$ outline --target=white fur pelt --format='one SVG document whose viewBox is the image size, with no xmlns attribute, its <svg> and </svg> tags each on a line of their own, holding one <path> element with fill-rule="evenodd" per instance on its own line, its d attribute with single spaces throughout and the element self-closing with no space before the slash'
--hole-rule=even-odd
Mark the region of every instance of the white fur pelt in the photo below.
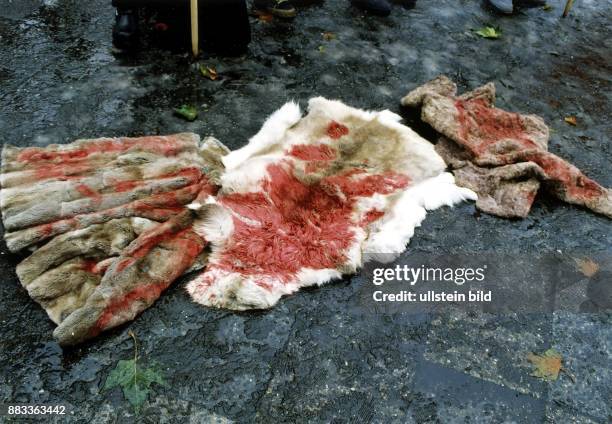
<svg viewBox="0 0 612 424">
<path fill-rule="evenodd" d="M 198 210 L 201 217 L 194 230 L 211 243 L 212 250 L 206 270 L 188 284 L 188 292 L 199 304 L 238 310 L 270 308 L 283 296 L 307 286 L 319 285 L 357 271 L 369 258 L 388 259 L 401 253 L 426 215 L 426 211 L 477 198 L 472 191 L 456 186 L 452 175 L 444 172 L 445 164 L 432 145 L 400 122 L 401 117 L 388 111 L 372 112 L 352 108 L 340 102 L 319 98 L 310 99 L 308 114 L 303 118 L 298 104 L 288 103 L 272 115 L 246 146 L 222 158 L 227 171 L 221 176 L 221 190 L 217 196 L 190 206 Z"/>
</svg>

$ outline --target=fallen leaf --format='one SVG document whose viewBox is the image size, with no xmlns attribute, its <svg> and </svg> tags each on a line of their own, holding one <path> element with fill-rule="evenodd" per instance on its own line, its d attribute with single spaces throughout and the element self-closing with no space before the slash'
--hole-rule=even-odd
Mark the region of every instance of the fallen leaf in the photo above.
<svg viewBox="0 0 612 424">
<path fill-rule="evenodd" d="M 144 369 L 139 369 L 138 362 L 137 344 L 135 335 L 130 330 L 130 335 L 134 340 L 134 358 L 129 360 L 120 360 L 115 367 L 109 374 L 102 389 L 104 391 L 117 387 L 121 388 L 125 398 L 134 408 L 138 412 L 141 406 L 146 400 L 149 394 L 151 385 L 154 383 L 164 386 L 166 385 L 160 372 L 156 369 L 152 367 Z"/>
<path fill-rule="evenodd" d="M 120 360 L 108 376 L 103 387 L 103 391 L 109 390 L 115 387 L 120 387 L 126 399 L 137 411 L 147 398 L 150 391 L 150 386 L 154 383 L 164 386 L 166 385 L 161 374 L 156 369 L 152 368 L 140 369 L 135 358 L 128 360 Z"/>
<path fill-rule="evenodd" d="M 549 349 L 541 355 L 530 353 L 527 355 L 527 359 L 534 365 L 535 369 L 531 375 L 549 381 L 554 381 L 558 379 L 559 374 L 562 369 L 562 358 L 560 354 L 553 349 Z"/>
<path fill-rule="evenodd" d="M 183 118 L 189 121 L 193 121 L 197 118 L 198 114 L 198 112 L 196 108 L 192 106 L 188 105 L 182 105 L 181 107 L 174 110 L 174 113 L 178 116 Z"/>
<path fill-rule="evenodd" d="M 584 259 L 574 259 L 577 265 L 580 272 L 584 275 L 589 278 L 593 276 L 597 273 L 599 269 L 599 265 L 590 258 L 586 258 Z"/>
<path fill-rule="evenodd" d="M 577 124 L 577 118 L 574 116 L 568 116 L 564 118 L 565 122 L 573 126 L 576 126 Z"/>
<path fill-rule="evenodd" d="M 324 40 L 329 41 L 336 39 L 336 35 L 332 32 L 326 31 L 327 32 L 323 32 L 322 35 Z"/>
<path fill-rule="evenodd" d="M 259 22 L 264 23 L 269 23 L 273 21 L 273 15 L 262 11 L 255 11 L 255 15 L 256 15 Z"/>
<path fill-rule="evenodd" d="M 214 81 L 218 78 L 218 74 L 215 68 L 203 65 L 200 65 L 199 68 L 200 73 L 205 77 L 210 79 L 210 80 Z"/>
<path fill-rule="evenodd" d="M 501 37 L 502 33 L 501 29 L 493 27 L 487 26 L 484 27 L 474 31 L 476 32 L 475 33 L 480 36 L 484 38 L 496 39 L 500 37 Z"/>
<path fill-rule="evenodd" d="M 325 46 L 321 45 L 318 47 L 318 51 L 321 53 L 324 53 L 326 49 L 325 50 Z"/>
<path fill-rule="evenodd" d="M 554 8 L 550 5 L 548 4 L 544 4 L 546 5 L 542 6 L 542 10 L 549 12 L 547 11 L 552 11 L 553 9 Z"/>
</svg>

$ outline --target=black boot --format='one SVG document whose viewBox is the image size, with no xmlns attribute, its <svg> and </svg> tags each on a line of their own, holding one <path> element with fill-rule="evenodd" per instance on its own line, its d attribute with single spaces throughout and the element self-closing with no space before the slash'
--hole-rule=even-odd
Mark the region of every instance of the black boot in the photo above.
<svg viewBox="0 0 612 424">
<path fill-rule="evenodd" d="M 391 6 L 388 0 L 351 0 L 351 3 L 355 6 L 368 11 L 374 14 L 381 16 L 388 16 L 391 12 Z"/>
<path fill-rule="evenodd" d="M 117 48 L 123 50 L 131 50 L 137 46 L 139 33 L 138 28 L 138 15 L 136 10 L 117 9 L 115 24 L 113 28 L 113 45 Z"/>
</svg>

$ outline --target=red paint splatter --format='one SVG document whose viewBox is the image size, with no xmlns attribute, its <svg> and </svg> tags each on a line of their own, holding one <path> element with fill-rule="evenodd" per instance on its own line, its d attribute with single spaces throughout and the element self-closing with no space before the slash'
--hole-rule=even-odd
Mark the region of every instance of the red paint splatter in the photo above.
<svg viewBox="0 0 612 424">
<path fill-rule="evenodd" d="M 563 190 L 565 195 L 568 200 L 579 200 L 583 201 L 588 200 L 602 196 L 605 192 L 603 188 L 597 183 L 584 175 L 577 168 L 555 155 L 545 151 L 537 152 L 526 152 L 524 159 L 538 164 L 544 171 L 548 179 L 558 186 L 555 188 Z"/>
<path fill-rule="evenodd" d="M 376 221 L 381 218 L 385 215 L 385 212 L 377 209 L 372 209 L 365 214 L 360 223 L 360 225 L 364 227 Z"/>
<path fill-rule="evenodd" d="M 342 124 L 335 121 L 332 121 L 328 126 L 326 132 L 329 137 L 333 139 L 338 139 L 349 134 L 349 128 L 346 126 Z"/>
<path fill-rule="evenodd" d="M 459 136 L 461 143 L 477 157 L 481 157 L 488 154 L 493 156 L 496 164 L 500 165 L 525 161 L 530 161 L 539 165 L 546 175 L 545 182 L 560 198 L 573 203 L 584 204 L 590 200 L 605 195 L 605 190 L 601 186 L 581 173 L 579 169 L 553 154 L 543 149 L 529 138 L 520 115 L 490 107 L 484 99 L 474 99 L 470 100 L 456 100 L 455 105 L 458 112 Z M 533 198 L 527 198 L 527 202 L 533 202 Z M 507 143 L 510 139 L 514 143 Z"/>
<path fill-rule="evenodd" d="M 89 273 L 96 274 L 97 274 L 96 270 L 96 266 L 98 262 L 98 261 L 91 259 L 84 259 L 79 265 L 79 269 L 80 269 Z"/>
<path fill-rule="evenodd" d="M 142 185 L 143 185 L 143 181 L 120 181 L 113 184 L 113 191 L 118 193 L 130 191 Z"/>
<path fill-rule="evenodd" d="M 486 152 L 502 140 L 514 140 L 519 143 L 519 148 L 538 148 L 537 144 L 527 136 L 522 120 L 519 114 L 505 111 L 489 106 L 486 100 L 477 98 L 469 100 L 456 100 L 455 105 L 458 112 L 459 134 L 465 146 L 478 156 Z"/>
<path fill-rule="evenodd" d="M 263 275 L 287 281 L 303 268 L 321 269 L 335 268 L 346 260 L 345 253 L 354 241 L 353 226 L 362 224 L 353 220 L 354 206 L 358 196 L 370 196 L 375 193 L 388 194 L 409 184 L 408 177 L 390 172 L 383 175 L 360 175 L 364 172 L 356 169 L 337 176 L 325 178 L 321 182 L 308 185 L 297 179 L 293 174 L 293 165 L 286 162 L 276 165 L 269 165 L 267 169 L 270 178 L 263 182 L 261 192 L 227 195 L 219 197 L 219 201 L 244 219 L 233 217 L 234 230 L 231 242 L 225 250 L 216 266 L 224 270 L 238 272 L 244 275 Z"/>
<path fill-rule="evenodd" d="M 48 148 L 42 148 L 34 147 L 25 149 L 18 154 L 17 160 L 21 162 L 28 162 L 34 165 L 43 162 L 52 162 L 55 164 L 64 164 L 90 157 L 95 154 L 103 153 L 119 153 L 128 151 L 132 149 L 147 151 L 166 156 L 171 156 L 175 155 L 185 147 L 185 143 L 173 136 L 147 136 L 149 137 L 113 139 L 103 139 L 90 141 L 79 146 L 73 149 L 57 150 L 52 151 Z"/>
<path fill-rule="evenodd" d="M 84 184 L 79 184 L 75 186 L 76 189 L 82 196 L 91 198 L 95 203 L 99 203 L 102 201 L 102 197 L 100 193 L 97 191 Z"/>
<path fill-rule="evenodd" d="M 301 160 L 310 161 L 328 161 L 336 159 L 336 153 L 335 149 L 323 144 L 317 145 L 309 145 L 302 144 L 298 145 L 294 145 L 291 149 L 287 154 Z"/>
<path fill-rule="evenodd" d="M 188 268 L 192 265 L 205 246 L 205 241 L 191 230 L 187 229 L 172 233 L 173 227 L 167 225 L 165 229 L 169 231 L 169 237 L 163 238 L 157 245 L 163 243 L 165 248 L 172 254 L 174 261 L 167 262 L 169 266 L 152 274 L 152 278 L 162 275 L 164 280 L 156 281 L 138 282 L 138 285 L 125 293 L 112 299 L 100 315 L 96 323 L 90 330 L 90 336 L 94 336 L 106 329 L 124 322 L 143 310 L 158 298 L 165 289 Z M 130 279 L 129 274 L 119 275 L 124 271 L 111 267 L 108 272 L 113 272 L 115 280 Z M 148 245 L 152 239 L 148 238 L 142 243 L 148 246 L 147 254 L 155 245 Z M 156 233 L 160 227 L 165 226 L 165 224 L 152 231 Z"/>
<path fill-rule="evenodd" d="M 156 221 L 166 221 L 185 210 L 185 205 L 193 201 L 196 197 L 201 195 L 205 197 L 210 194 L 215 195 L 218 187 L 209 183 L 204 176 L 201 182 L 170 192 L 157 194 L 116 207 L 100 211 L 84 214 L 80 214 L 73 217 L 44 224 L 28 229 L 30 238 L 26 245 L 42 241 L 58 234 L 109 221 L 111 219 L 134 216 L 142 217 Z"/>
<path fill-rule="evenodd" d="M 84 163 L 82 164 L 59 165 L 39 166 L 34 166 L 33 178 L 28 178 L 23 182 L 28 182 L 34 180 L 41 180 L 54 178 L 62 180 L 69 180 L 79 178 L 81 174 L 88 173 L 95 169 L 89 164 Z"/>
<path fill-rule="evenodd" d="M 120 314 L 130 310 L 130 307 L 137 302 L 142 302 L 149 304 L 158 298 L 161 294 L 169 285 L 165 282 L 159 282 L 150 284 L 140 285 L 120 298 L 113 300 L 104 310 L 95 324 L 90 331 L 90 336 L 94 337 L 104 330 L 111 327 L 113 323 L 113 319 Z"/>
<path fill-rule="evenodd" d="M 350 198 L 361 197 L 370 197 L 376 193 L 385 194 L 389 194 L 399 189 L 407 187 L 410 182 L 409 178 L 405 175 L 389 171 L 382 174 L 359 176 L 366 171 L 359 169 L 354 169 L 338 175 L 328 177 L 322 181 L 322 185 L 339 189 L 342 193 Z"/>
</svg>

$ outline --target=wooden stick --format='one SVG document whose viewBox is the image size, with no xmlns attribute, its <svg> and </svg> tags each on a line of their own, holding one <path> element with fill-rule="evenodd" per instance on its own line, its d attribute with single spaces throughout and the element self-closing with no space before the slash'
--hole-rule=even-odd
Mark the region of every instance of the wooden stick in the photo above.
<svg viewBox="0 0 612 424">
<path fill-rule="evenodd" d="M 563 14 L 563 16 L 564 18 L 568 16 L 571 9 L 573 5 L 574 1 L 575 0 L 568 0 L 565 7 Z"/>
<path fill-rule="evenodd" d="M 198 0 L 190 0 L 190 5 L 191 27 L 191 36 L 192 52 L 195 58 L 199 53 L 199 37 L 198 16 L 199 18 L 198 9 Z"/>
</svg>

